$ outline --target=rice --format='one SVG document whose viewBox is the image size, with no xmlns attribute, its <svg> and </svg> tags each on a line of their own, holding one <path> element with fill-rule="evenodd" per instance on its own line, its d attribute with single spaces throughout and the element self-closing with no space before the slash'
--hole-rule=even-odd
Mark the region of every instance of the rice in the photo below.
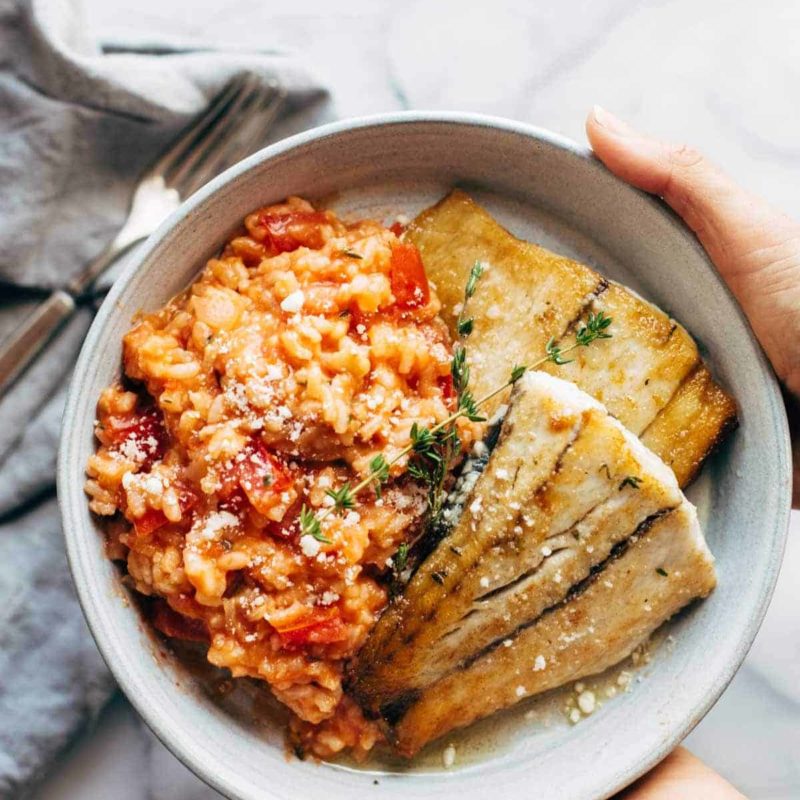
<svg viewBox="0 0 800 800">
<path fill-rule="evenodd" d="M 124 338 L 122 380 L 101 393 L 97 411 L 97 452 L 88 460 L 86 489 L 92 511 L 108 519 L 108 555 L 123 562 L 135 589 L 148 597 L 152 622 L 166 635 L 206 642 L 209 661 L 234 675 L 263 679 L 294 714 L 291 726 L 296 747 L 323 758 L 347 749 L 360 758 L 381 738 L 378 729 L 342 691 L 344 665 L 359 649 L 387 601 L 386 566 L 401 543 L 415 536 L 425 505 L 425 492 L 404 474 L 405 459 L 396 464 L 382 498 L 363 491 L 356 509 L 324 519 L 323 541 L 299 534 L 298 514 L 303 504 L 314 510 L 326 507 L 328 489 L 359 481 L 379 452 L 390 458 L 407 444 L 411 424 L 434 425 L 454 410 L 450 366 L 452 350 L 437 298 L 415 266 L 419 257 L 391 231 L 370 220 L 348 224 L 298 198 L 255 211 L 189 289 L 156 312 L 142 316 Z M 473 428 L 459 422 L 462 441 L 470 443 Z"/>
</svg>

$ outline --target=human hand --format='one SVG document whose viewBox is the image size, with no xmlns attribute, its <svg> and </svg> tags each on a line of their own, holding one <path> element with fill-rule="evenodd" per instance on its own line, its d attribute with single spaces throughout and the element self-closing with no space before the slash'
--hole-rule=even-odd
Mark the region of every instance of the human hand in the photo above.
<svg viewBox="0 0 800 800">
<path fill-rule="evenodd" d="M 793 437 L 794 467 L 793 505 L 800 508 L 800 225 L 761 198 L 742 189 L 728 176 L 691 148 L 673 145 L 642 135 L 604 109 L 595 107 L 586 122 L 587 134 L 595 154 L 615 174 L 640 189 L 661 196 L 695 233 L 722 277 L 737 298 L 779 378 L 787 390 L 787 406 Z"/>
<path fill-rule="evenodd" d="M 656 767 L 617 796 L 617 800 L 745 800 L 744 796 L 731 785 L 684 748 L 679 747 Z"/>
</svg>

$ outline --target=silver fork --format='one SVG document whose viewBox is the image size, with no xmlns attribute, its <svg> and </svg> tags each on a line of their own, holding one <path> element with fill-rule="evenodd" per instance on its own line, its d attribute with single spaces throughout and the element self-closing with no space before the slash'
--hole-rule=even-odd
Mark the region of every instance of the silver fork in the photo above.
<svg viewBox="0 0 800 800">
<path fill-rule="evenodd" d="M 119 257 L 154 231 L 179 204 L 224 169 L 255 150 L 261 143 L 277 117 L 286 98 L 286 92 L 274 82 L 267 83 L 253 75 L 235 77 L 220 93 L 205 113 L 179 136 L 174 143 L 140 179 L 135 189 L 126 221 L 113 240 L 84 270 L 63 289 L 56 290 L 35 309 L 12 334 L 0 343 L 0 397 L 6 391 L 77 308 L 77 301 L 88 293 L 97 279 Z"/>
</svg>

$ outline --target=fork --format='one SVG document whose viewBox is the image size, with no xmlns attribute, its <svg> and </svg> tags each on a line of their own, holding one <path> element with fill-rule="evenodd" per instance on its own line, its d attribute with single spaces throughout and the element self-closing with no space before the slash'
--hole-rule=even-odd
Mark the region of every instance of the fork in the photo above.
<svg viewBox="0 0 800 800">
<path fill-rule="evenodd" d="M 96 280 L 121 256 L 152 233 L 179 204 L 224 169 L 255 150 L 275 121 L 286 99 L 286 92 L 274 81 L 266 83 L 253 74 L 236 76 L 224 87 L 204 114 L 184 131 L 137 183 L 126 219 L 113 241 L 64 288 L 53 291 L 0 345 L 0 397 L 4 394 L 77 308 L 80 300 L 87 296 Z"/>
</svg>

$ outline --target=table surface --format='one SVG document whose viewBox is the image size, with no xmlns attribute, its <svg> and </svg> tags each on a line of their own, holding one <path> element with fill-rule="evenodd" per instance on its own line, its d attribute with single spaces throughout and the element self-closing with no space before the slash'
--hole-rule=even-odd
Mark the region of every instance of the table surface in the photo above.
<svg viewBox="0 0 800 800">
<path fill-rule="evenodd" d="M 334 92 L 326 114 L 341 117 L 405 108 L 459 109 L 486 112 L 528 121 L 583 141 L 583 120 L 592 103 L 600 103 L 641 128 L 701 147 L 744 184 L 764 194 L 796 217 L 800 211 L 800 117 L 794 108 L 800 77 L 797 43 L 800 32 L 800 4 L 763 0 L 757 6 L 718 0 L 602 0 L 561 0 L 556 5 L 507 0 L 469 4 L 461 0 L 397 3 L 386 0 L 348 0 L 334 4 L 312 0 L 299 0 L 281 7 L 238 0 L 138 0 L 135 15 L 119 0 L 86 0 L 90 26 L 101 39 L 149 39 L 154 30 L 185 40 L 213 41 L 240 48 L 289 48 L 300 53 Z M 800 517 L 795 514 L 784 566 L 773 602 L 751 653 L 725 694 L 687 740 L 688 746 L 754 799 L 783 800 L 800 797 Z M 202 800 L 219 797 L 184 768 L 154 738 L 122 697 L 116 697 L 97 721 L 58 762 L 33 796 L 38 800 Z"/>
</svg>

